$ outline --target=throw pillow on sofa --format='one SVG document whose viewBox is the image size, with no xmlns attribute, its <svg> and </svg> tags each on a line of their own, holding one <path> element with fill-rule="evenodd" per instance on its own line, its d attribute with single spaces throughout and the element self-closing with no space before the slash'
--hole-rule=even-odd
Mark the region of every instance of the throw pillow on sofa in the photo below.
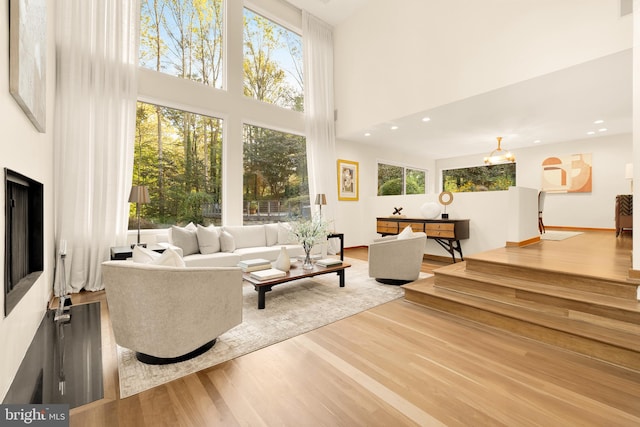
<svg viewBox="0 0 640 427">
<path fill-rule="evenodd" d="M 235 251 L 236 247 L 235 243 L 234 238 L 229 232 L 223 230 L 220 235 L 220 238 L 221 252 L 231 252 Z"/>
<path fill-rule="evenodd" d="M 171 229 L 171 242 L 172 244 L 181 248 L 183 252 L 183 256 L 194 254 L 199 252 L 199 248 L 197 236 L 197 227 L 193 223 L 189 223 L 186 227 L 172 226 Z"/>
<path fill-rule="evenodd" d="M 213 253 L 220 252 L 221 248 L 220 241 L 220 229 L 211 225 L 207 227 L 197 224 L 197 239 L 199 248 L 199 252 L 203 254 L 209 254 Z"/>
<path fill-rule="evenodd" d="M 280 222 L 282 223 L 278 223 L 278 244 L 282 245 L 291 244 L 297 244 L 296 239 L 292 232 L 291 224 L 284 222 Z"/>
<path fill-rule="evenodd" d="M 144 247 L 140 246 L 134 246 L 132 253 L 132 261 L 138 263 L 149 263 L 157 259 L 162 255 L 158 252 L 156 252 Z"/>
<path fill-rule="evenodd" d="M 160 256 L 160 257 L 148 263 L 148 264 L 157 265 L 177 267 L 185 267 L 185 263 L 182 257 L 174 250 L 168 247 Z"/>
<path fill-rule="evenodd" d="M 279 223 L 271 223 L 269 224 L 264 224 L 265 233 L 266 241 L 266 246 L 273 246 L 278 244 L 278 237 Z"/>
</svg>

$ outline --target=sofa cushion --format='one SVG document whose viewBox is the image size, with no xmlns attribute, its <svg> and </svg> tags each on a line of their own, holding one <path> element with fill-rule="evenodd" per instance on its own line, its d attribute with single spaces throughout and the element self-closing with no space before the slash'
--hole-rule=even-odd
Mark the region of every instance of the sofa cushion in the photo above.
<svg viewBox="0 0 640 427">
<path fill-rule="evenodd" d="M 148 263 L 152 265 L 157 265 L 177 267 L 185 267 L 185 263 L 183 259 L 179 254 L 179 253 L 168 247 L 158 258 Z"/>
<path fill-rule="evenodd" d="M 132 261 L 138 263 L 149 263 L 157 259 L 162 255 L 158 252 L 156 252 L 144 247 L 136 245 L 132 251 Z"/>
<path fill-rule="evenodd" d="M 211 225 L 207 227 L 197 224 L 197 239 L 200 253 L 205 254 L 215 253 L 220 251 L 220 228 Z"/>
<path fill-rule="evenodd" d="M 217 252 L 210 254 L 195 254 L 185 257 L 184 261 L 187 267 L 236 267 L 241 258 L 239 254 L 224 252 Z"/>
<path fill-rule="evenodd" d="M 267 246 L 266 241 L 266 235 L 264 225 L 248 225 L 244 226 L 227 226 L 223 227 L 223 231 L 225 231 L 232 235 L 235 243 L 235 249 L 251 247 L 260 247 Z"/>
<path fill-rule="evenodd" d="M 262 247 L 257 247 L 236 249 L 234 253 L 239 255 L 243 261 L 244 260 L 259 258 L 263 258 L 271 261 L 275 261 L 280 253 L 282 247 L 286 248 L 288 254 L 291 258 L 304 256 L 304 249 L 299 245 L 278 245 L 280 246 Z"/>
<path fill-rule="evenodd" d="M 171 239 L 170 243 L 181 248 L 183 252 L 183 256 L 185 256 L 199 252 L 199 249 L 197 237 L 197 227 L 193 223 L 189 223 L 186 227 L 172 226 L 171 229 Z"/>
<path fill-rule="evenodd" d="M 220 239 L 221 251 L 224 252 L 233 252 L 236 248 L 234 237 L 228 232 L 224 230 L 222 230 L 220 234 Z"/>
<path fill-rule="evenodd" d="M 277 223 L 274 223 L 270 224 L 264 224 L 265 233 L 266 239 L 266 245 L 269 246 L 273 246 L 277 244 L 278 244 L 278 236 L 279 224 Z"/>
</svg>

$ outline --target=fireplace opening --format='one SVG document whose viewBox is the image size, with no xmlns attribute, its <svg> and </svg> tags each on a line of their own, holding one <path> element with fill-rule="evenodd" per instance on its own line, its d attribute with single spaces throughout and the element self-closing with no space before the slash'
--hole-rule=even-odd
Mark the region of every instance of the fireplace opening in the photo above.
<svg viewBox="0 0 640 427">
<path fill-rule="evenodd" d="M 36 181 L 9 169 L 5 168 L 5 299 L 4 315 L 7 316 L 42 274 L 44 257 L 43 248 L 43 185 Z"/>
</svg>

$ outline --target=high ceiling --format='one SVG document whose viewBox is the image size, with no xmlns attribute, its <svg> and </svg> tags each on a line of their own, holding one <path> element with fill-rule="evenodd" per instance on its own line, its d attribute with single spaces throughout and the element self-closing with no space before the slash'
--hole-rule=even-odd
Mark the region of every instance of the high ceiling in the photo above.
<svg viewBox="0 0 640 427">
<path fill-rule="evenodd" d="M 632 51 L 627 50 L 549 74 L 425 111 L 421 111 L 406 117 L 389 117 L 384 123 L 372 123 L 369 127 L 350 134 L 338 135 L 338 138 L 383 146 L 391 143 L 436 159 L 490 152 L 496 145 L 496 137 L 503 137 L 502 147 L 511 150 L 542 144 L 584 139 L 632 132 Z M 337 25 L 366 4 L 368 0 L 287 0 L 292 4 L 313 14 L 333 25 Z M 431 120 L 422 121 L 426 116 Z"/>
<path fill-rule="evenodd" d="M 487 153 L 496 147 L 496 137 L 503 137 L 502 147 L 510 150 L 537 145 L 592 138 L 632 132 L 632 50 L 622 52 L 499 89 L 405 117 L 393 118 L 349 135 L 339 135 L 340 138 L 376 145 L 400 144 L 414 152 L 419 152 L 436 159 L 454 157 L 479 153 Z M 426 117 L 431 120 L 425 122 L 421 120 Z"/>
</svg>

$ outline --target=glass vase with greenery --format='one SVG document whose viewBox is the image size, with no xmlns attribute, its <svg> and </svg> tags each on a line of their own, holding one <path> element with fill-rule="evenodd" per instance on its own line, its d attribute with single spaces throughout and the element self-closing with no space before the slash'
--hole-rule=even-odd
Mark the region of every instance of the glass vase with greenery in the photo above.
<svg viewBox="0 0 640 427">
<path fill-rule="evenodd" d="M 291 224 L 291 232 L 299 244 L 301 244 L 305 252 L 305 258 L 303 264 L 303 269 L 312 269 L 313 267 L 310 256 L 310 252 L 315 244 L 326 241 L 329 231 L 329 227 L 327 222 L 318 217 L 311 217 L 313 218 L 299 220 Z"/>
</svg>

